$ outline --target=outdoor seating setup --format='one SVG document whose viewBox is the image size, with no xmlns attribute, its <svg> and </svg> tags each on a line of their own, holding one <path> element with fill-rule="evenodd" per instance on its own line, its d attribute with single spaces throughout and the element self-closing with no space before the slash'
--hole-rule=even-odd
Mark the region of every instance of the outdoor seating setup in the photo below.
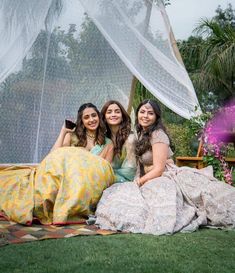
<svg viewBox="0 0 235 273">
<path fill-rule="evenodd" d="M 188 166 L 200 169 L 207 166 L 205 164 L 203 161 L 203 145 L 202 141 L 200 141 L 198 146 L 197 155 L 195 156 L 189 157 L 191 156 L 180 156 L 176 157 L 176 165 L 179 167 L 184 166 Z M 225 162 L 227 162 L 229 166 L 230 167 L 231 167 L 235 166 L 235 157 L 225 157 Z M 226 141 L 228 143 L 233 142 L 234 144 L 234 139 L 230 138 Z"/>
<path fill-rule="evenodd" d="M 178 167 L 185 166 L 196 167 L 194 168 L 200 169 L 204 167 L 205 167 L 203 162 L 202 149 L 202 143 L 200 140 L 196 156 L 190 156 L 192 157 L 186 156 L 180 156 L 176 157 L 176 164 Z"/>
</svg>

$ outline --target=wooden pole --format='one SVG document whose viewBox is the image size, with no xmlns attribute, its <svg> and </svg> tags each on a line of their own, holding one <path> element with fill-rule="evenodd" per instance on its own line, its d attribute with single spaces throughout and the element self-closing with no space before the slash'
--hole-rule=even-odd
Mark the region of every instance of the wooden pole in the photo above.
<svg viewBox="0 0 235 273">
<path fill-rule="evenodd" d="M 129 101 L 127 111 L 130 116 L 131 112 L 131 111 L 133 104 L 135 93 L 135 91 L 138 80 L 135 76 L 133 76 L 129 98 Z M 147 9 L 145 18 L 144 23 L 144 27 L 143 34 L 144 36 L 147 31 L 150 20 L 152 8 L 153 0 L 147 0 L 146 3 Z M 140 48 L 140 58 L 141 56 L 141 52 L 142 50 Z"/>
<path fill-rule="evenodd" d="M 174 34 L 172 30 L 168 16 L 166 12 L 165 8 L 164 6 L 161 10 L 161 12 L 164 22 L 166 26 L 166 28 L 169 28 L 169 38 L 171 43 L 172 49 L 173 47 L 174 54 L 177 60 L 185 67 L 184 64 L 183 60 L 179 51 L 176 40 L 174 36 Z"/>
<path fill-rule="evenodd" d="M 135 94 L 135 91 L 138 80 L 134 75 L 132 81 L 131 85 L 131 89 L 129 97 L 129 101 L 127 111 L 129 115 L 131 114 L 132 106 L 133 106 L 133 102 Z"/>
<path fill-rule="evenodd" d="M 177 60 L 185 67 L 184 64 L 183 60 L 179 51 L 176 40 L 173 33 L 172 28 L 171 28 L 168 16 L 164 8 L 161 12 L 162 16 L 167 28 L 169 28 L 169 37 L 171 45 L 173 49 L 174 54 Z M 136 85 L 138 81 L 138 79 L 134 76 L 133 76 L 130 93 L 128 106 L 127 111 L 129 115 L 131 112 L 132 107 L 135 94 Z M 145 27 L 143 35 L 144 34 L 145 34 L 148 28 L 149 23 L 151 15 L 152 5 L 153 3 L 149 1 L 146 1 L 147 9 L 145 20 Z"/>
<path fill-rule="evenodd" d="M 172 47 L 177 60 L 178 60 L 185 68 L 184 63 L 179 50 L 177 44 L 177 43 L 174 36 L 171 26 L 170 27 L 170 32 L 169 34 L 171 35 L 169 35 Z"/>
</svg>

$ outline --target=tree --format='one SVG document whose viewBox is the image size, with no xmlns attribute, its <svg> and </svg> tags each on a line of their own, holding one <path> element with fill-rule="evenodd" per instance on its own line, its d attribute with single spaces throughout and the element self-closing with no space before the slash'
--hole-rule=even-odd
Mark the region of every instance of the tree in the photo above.
<svg viewBox="0 0 235 273">
<path fill-rule="evenodd" d="M 225 10 L 223 10 L 219 4 L 218 8 L 216 10 L 216 15 L 214 17 L 215 21 L 219 23 L 221 26 L 230 25 L 233 27 L 235 27 L 235 11 L 232 7 L 231 3 L 230 2 Z"/>
<path fill-rule="evenodd" d="M 218 23 L 215 19 L 210 20 L 202 20 L 200 24 L 197 29 L 197 33 L 203 35 L 207 35 L 207 37 L 203 44 L 202 50 L 200 56 L 199 61 L 202 66 L 201 71 L 198 75 L 197 81 L 198 85 L 207 89 L 212 89 L 216 93 L 223 91 L 223 98 L 221 94 L 220 96 L 222 100 L 227 100 L 233 96 L 235 85 L 235 53 L 235 29 L 232 25 L 226 24 L 223 26 Z"/>
<path fill-rule="evenodd" d="M 10 74 L 0 86 L 1 96 L 0 95 L 1 115 L 1 127 L 5 128 L 1 136 L 1 159 L 5 162 L 28 162 L 33 159 L 29 157 L 35 147 L 35 142 L 37 131 L 37 127 L 40 105 L 40 101 L 42 96 L 43 80 L 46 76 L 46 89 L 48 90 L 46 100 L 51 101 L 50 110 L 56 112 L 61 97 L 55 95 L 55 78 L 59 79 L 60 83 L 69 82 L 69 72 L 70 66 L 64 51 L 64 32 L 56 28 L 52 34 L 45 30 L 41 30 L 29 53 L 24 59 L 19 71 Z M 15 148 L 9 150 L 9 143 L 13 144 Z M 25 137 L 26 132 L 30 132 L 29 137 Z M 46 146 L 44 154 L 48 151 Z M 17 136 L 15 132 L 20 132 Z"/>
<path fill-rule="evenodd" d="M 234 96 L 235 86 L 235 28 L 234 24 L 235 20 L 235 14 L 231 4 L 223 11 L 219 5 L 216 11 L 216 15 L 211 20 L 207 19 L 204 19 L 199 22 L 198 26 L 195 30 L 196 36 L 192 36 L 186 41 L 178 41 L 179 48 L 185 63 L 185 65 L 196 88 L 199 99 L 204 109 L 208 111 L 208 106 L 214 108 L 228 100 Z"/>
</svg>

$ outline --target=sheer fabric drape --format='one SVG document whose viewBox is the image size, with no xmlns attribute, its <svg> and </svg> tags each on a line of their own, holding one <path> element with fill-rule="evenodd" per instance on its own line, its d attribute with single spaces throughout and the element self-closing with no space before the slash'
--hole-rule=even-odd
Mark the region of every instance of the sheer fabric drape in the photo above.
<svg viewBox="0 0 235 273">
<path fill-rule="evenodd" d="M 90 0 L 43 0 L 39 1 L 31 0 L 20 1 L 16 0 L 2 0 L 0 4 L 0 132 L 0 163 L 39 162 L 49 151 L 59 132 L 65 118 L 76 119 L 77 110 L 80 104 L 87 102 L 92 102 L 100 108 L 104 102 L 110 99 L 118 99 L 127 109 L 133 74 L 160 100 L 174 111 L 187 118 L 197 113 L 193 110 L 198 102 L 191 82 L 183 66 L 179 63 L 174 54 L 169 37 L 169 28 L 162 3 L 158 0 L 155 5 L 151 1 L 137 0 L 122 1 Z"/>
</svg>

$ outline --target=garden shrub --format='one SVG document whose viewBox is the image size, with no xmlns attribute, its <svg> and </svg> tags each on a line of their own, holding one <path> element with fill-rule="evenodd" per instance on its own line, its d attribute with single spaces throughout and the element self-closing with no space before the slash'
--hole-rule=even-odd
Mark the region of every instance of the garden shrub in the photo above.
<svg viewBox="0 0 235 273">
<path fill-rule="evenodd" d="M 189 129 L 182 124 L 180 124 L 168 123 L 167 125 L 166 123 L 167 132 L 168 132 L 172 142 L 174 146 L 174 158 L 178 156 L 192 156 L 192 149 L 190 146 L 190 140 L 188 137 L 189 133 Z"/>
</svg>

